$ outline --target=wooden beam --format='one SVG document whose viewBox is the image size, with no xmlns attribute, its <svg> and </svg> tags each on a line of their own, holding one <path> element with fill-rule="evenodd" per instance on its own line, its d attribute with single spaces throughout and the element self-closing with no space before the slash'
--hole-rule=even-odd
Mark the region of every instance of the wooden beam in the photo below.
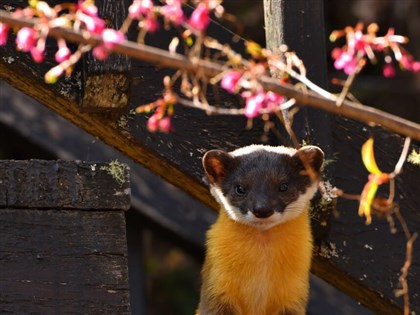
<svg viewBox="0 0 420 315">
<path fill-rule="evenodd" d="M 32 160 L 28 161 L 16 161 L 0 160 L 0 208 L 14 208 L 37 209 L 52 208 L 75 209 L 111 209 L 128 210 L 130 206 L 130 188 L 128 170 L 124 164 L 112 165 L 104 163 L 84 162 Z M 111 168 L 117 177 L 113 178 L 108 172 Z"/>
<path fill-rule="evenodd" d="M 103 61 L 94 58 L 91 51 L 83 56 L 82 83 L 82 88 L 81 107 L 83 111 L 100 113 L 111 112 L 120 112 L 128 106 L 129 100 L 131 81 L 130 71 L 131 65 L 131 61 L 127 56 L 113 54 Z M 98 13 L 106 22 L 108 28 L 119 29 L 128 13 L 128 7 L 132 1 L 128 0 L 117 0 L 113 1 L 95 1 L 95 4 L 98 8 Z"/>
<path fill-rule="evenodd" d="M 0 163 L 1 192 L 0 219 L 0 281 L 1 293 L 0 312 L 5 313 L 23 314 L 74 313 L 80 314 L 101 313 L 130 314 L 126 233 L 124 211 L 130 204 L 129 198 L 119 197 L 127 195 L 128 177 L 124 178 L 122 185 L 115 185 L 115 179 L 99 174 L 104 171 L 94 169 L 93 165 L 80 162 L 46 161 L 37 160 L 23 161 L 4 161 Z M 110 194 L 113 198 L 104 197 L 103 193 Z"/>
</svg>

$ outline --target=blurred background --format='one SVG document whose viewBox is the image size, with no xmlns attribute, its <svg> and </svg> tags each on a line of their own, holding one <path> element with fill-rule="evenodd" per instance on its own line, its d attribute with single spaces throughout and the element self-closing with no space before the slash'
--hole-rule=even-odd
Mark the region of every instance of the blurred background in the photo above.
<svg viewBox="0 0 420 315">
<path fill-rule="evenodd" d="M 191 211 L 185 216 L 185 209 L 198 209 L 203 207 L 189 197 L 129 160 L 55 114 L 1 81 L 0 88 L 0 155 L 0 159 L 27 159 L 31 158 L 54 159 L 110 160 L 116 158 L 131 165 L 134 197 L 133 208 L 127 214 L 127 231 L 130 261 L 131 301 L 134 314 L 167 315 L 182 315 L 193 314 L 198 302 L 200 281 L 200 271 L 203 255 L 204 233 L 194 236 L 178 233 L 179 226 L 172 226 L 150 209 L 140 195 L 147 195 L 151 198 L 159 198 L 157 191 L 170 197 L 167 202 L 156 206 L 173 208 L 174 216 L 179 212 L 179 224 L 197 223 L 197 230 L 202 231 L 214 220 L 216 214 L 203 209 L 202 218 L 196 218 L 196 211 Z M 365 23 L 377 22 L 380 27 L 380 34 L 385 34 L 389 27 L 395 27 L 396 33 L 408 36 L 411 40 L 407 47 L 416 59 L 420 59 L 420 0 L 325 0 L 325 32 L 326 44 L 330 52 L 332 45 L 327 42 L 329 33 L 335 29 L 341 29 L 348 25 L 354 26 L 359 20 Z M 353 92 L 363 103 L 376 106 L 387 111 L 420 123 L 420 76 L 400 71 L 394 79 L 383 79 L 380 69 L 368 66 L 356 80 Z M 339 292 L 316 277 L 312 277 L 311 295 L 308 313 L 312 315 L 329 314 L 373 314 L 357 302 Z M 243 25 L 243 37 L 255 40 L 264 46 L 263 0 L 225 0 L 224 5 L 227 12 L 236 16 Z M 329 62 L 329 78 L 344 77 L 331 67 L 332 61 L 328 56 Z M 143 212 L 136 211 L 141 207 Z"/>
</svg>

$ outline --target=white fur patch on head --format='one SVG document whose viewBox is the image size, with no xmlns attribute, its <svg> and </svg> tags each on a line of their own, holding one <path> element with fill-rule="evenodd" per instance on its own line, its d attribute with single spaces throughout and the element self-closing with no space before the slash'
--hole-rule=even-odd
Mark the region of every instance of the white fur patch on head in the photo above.
<svg viewBox="0 0 420 315">
<path fill-rule="evenodd" d="M 239 156 L 247 155 L 260 150 L 263 150 L 280 154 L 293 156 L 297 151 L 296 149 L 282 146 L 277 146 L 257 145 L 252 145 L 244 147 L 243 147 L 230 152 L 231 155 L 236 157 Z"/>
<path fill-rule="evenodd" d="M 296 218 L 305 210 L 309 202 L 313 197 L 317 190 L 318 183 L 314 183 L 306 189 L 305 193 L 301 194 L 296 201 L 293 202 L 288 205 L 285 209 L 283 213 L 284 214 L 284 218 L 283 222 L 295 219 Z"/>
<path fill-rule="evenodd" d="M 270 217 L 264 218 L 258 218 L 250 211 L 244 214 L 236 207 L 231 204 L 220 188 L 216 184 L 210 185 L 210 191 L 211 193 L 223 208 L 231 219 L 237 222 L 262 230 L 267 230 L 279 224 L 295 219 L 304 212 L 317 189 L 317 182 L 313 182 L 306 190 L 305 192 L 300 194 L 296 200 L 288 205 L 282 212 L 275 211 Z M 231 156 L 236 157 L 245 156 L 260 151 L 272 152 L 278 154 L 292 156 L 296 154 L 297 149 L 281 146 L 253 145 L 248 146 L 237 149 L 229 153 Z"/>
<path fill-rule="evenodd" d="M 277 225 L 297 218 L 305 209 L 317 190 L 317 183 L 314 183 L 307 188 L 306 192 L 300 195 L 297 200 L 288 205 L 283 212 L 274 212 L 274 214 L 267 218 L 258 218 L 250 211 L 244 214 L 237 208 L 231 205 L 220 189 L 217 186 L 211 185 L 211 193 L 227 213 L 230 218 L 235 221 L 261 230 L 267 230 Z"/>
<path fill-rule="evenodd" d="M 218 203 L 223 206 L 224 210 L 225 209 L 229 216 L 232 220 L 240 222 L 241 218 L 243 215 L 240 211 L 240 210 L 230 204 L 226 197 L 224 195 L 220 188 L 214 185 L 211 185 L 210 193 L 211 191 L 211 193 L 215 198 Z"/>
</svg>

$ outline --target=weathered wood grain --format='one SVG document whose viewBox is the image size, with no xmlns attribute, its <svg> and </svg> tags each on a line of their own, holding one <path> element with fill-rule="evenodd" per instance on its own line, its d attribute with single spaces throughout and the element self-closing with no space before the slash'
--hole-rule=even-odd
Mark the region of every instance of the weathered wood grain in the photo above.
<svg viewBox="0 0 420 315">
<path fill-rule="evenodd" d="M 93 57 L 92 53 L 87 53 L 83 58 L 81 107 L 83 111 L 96 112 L 108 112 L 121 111 L 128 105 L 129 101 L 131 81 L 130 71 L 131 61 L 127 56 L 112 54 L 104 62 Z M 119 29 L 128 13 L 128 6 L 133 1 L 127 0 L 118 0 L 114 1 L 97 1 L 98 13 L 107 23 L 107 28 Z"/>
<path fill-rule="evenodd" d="M 94 313 L 109 314 L 130 314 L 129 299 L 126 230 L 124 211 L 130 207 L 130 195 L 128 169 L 122 169 L 121 182 L 116 181 L 101 167 L 109 167 L 109 164 L 80 162 L 32 160 L 26 161 L 0 160 L 0 189 L 1 193 L 0 220 L 0 313 L 29 314 L 90 314 Z"/>
<path fill-rule="evenodd" d="M 130 206 L 130 188 L 128 170 L 122 163 L 120 170 L 123 182 L 119 182 L 106 171 L 111 165 L 104 163 L 84 162 L 32 160 L 28 161 L 18 161 L 0 160 L 0 208 L 35 208 L 92 209 L 96 210 L 103 209 L 123 209 L 128 210 Z"/>
<path fill-rule="evenodd" d="M 122 211 L 108 211 L 52 210 L 0 209 L 0 313 L 7 314 L 130 314 L 125 227 L 124 215 Z"/>
</svg>

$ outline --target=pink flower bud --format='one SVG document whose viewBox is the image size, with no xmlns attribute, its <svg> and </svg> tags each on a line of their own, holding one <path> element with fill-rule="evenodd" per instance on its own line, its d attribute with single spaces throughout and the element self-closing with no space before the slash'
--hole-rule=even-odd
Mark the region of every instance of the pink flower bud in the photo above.
<svg viewBox="0 0 420 315">
<path fill-rule="evenodd" d="M 2 23 L 0 23 L 0 46 L 6 45 L 8 36 L 9 28 L 6 24 Z"/>
<path fill-rule="evenodd" d="M 148 16 L 146 15 L 150 14 L 153 9 L 153 2 L 150 0 L 136 0 L 130 5 L 129 10 L 129 14 L 130 18 L 135 19 L 139 19 L 141 15 Z"/>
<path fill-rule="evenodd" d="M 17 49 L 22 51 L 24 52 L 28 52 L 30 51 L 32 47 L 34 47 L 36 43 L 37 37 L 36 31 L 31 28 L 27 27 L 23 27 L 23 28 L 19 30 L 17 34 L 16 41 Z"/>
<path fill-rule="evenodd" d="M 97 17 L 85 16 L 82 21 L 83 21 L 85 25 L 87 30 L 95 34 L 101 34 L 104 29 L 105 29 L 106 25 L 105 21 Z"/>
<path fill-rule="evenodd" d="M 93 1 L 85 1 L 79 0 L 78 3 L 78 9 L 82 11 L 85 14 L 92 17 L 97 16 L 98 12 L 98 8 L 95 6 Z"/>
<path fill-rule="evenodd" d="M 406 54 L 401 55 L 400 64 L 404 69 L 409 70 L 411 68 L 412 58 Z"/>
<path fill-rule="evenodd" d="M 159 129 L 161 132 L 168 133 L 172 130 L 172 125 L 170 117 L 167 116 L 167 117 L 162 118 L 159 122 Z"/>
<path fill-rule="evenodd" d="M 392 64 L 390 63 L 386 63 L 383 68 L 383 73 L 384 77 L 389 78 L 394 77 L 396 73 L 394 68 Z"/>
<path fill-rule="evenodd" d="M 353 57 L 344 67 L 344 72 L 348 75 L 352 74 L 356 71 L 357 63 L 356 59 L 354 58 Z"/>
<path fill-rule="evenodd" d="M 246 99 L 246 105 L 244 109 L 244 113 L 246 117 L 251 118 L 253 118 L 259 115 L 260 109 L 264 106 L 265 98 L 265 94 L 262 92 L 258 93 L 253 93 L 249 96 Z M 241 95 L 245 95 L 247 94 L 243 94 Z"/>
<path fill-rule="evenodd" d="M 148 119 L 147 123 L 147 127 L 150 132 L 156 132 L 158 130 L 159 126 L 159 121 L 156 114 L 154 114 Z"/>
<path fill-rule="evenodd" d="M 95 58 L 99 60 L 104 60 L 108 57 L 109 53 L 108 49 L 103 45 L 99 45 L 94 48 L 93 47 L 92 53 Z"/>
<path fill-rule="evenodd" d="M 60 46 L 55 55 L 55 58 L 56 62 L 60 63 L 64 61 L 69 59 L 71 55 L 71 50 L 65 45 L 61 46 L 61 48 Z"/>
<path fill-rule="evenodd" d="M 348 53 L 344 51 L 340 51 L 342 52 L 339 54 L 337 52 L 336 57 L 334 64 L 334 67 L 338 70 L 339 70 L 343 69 L 346 65 L 348 63 L 352 60 L 353 56 Z"/>
<path fill-rule="evenodd" d="M 173 2 L 175 3 L 165 5 L 161 8 L 161 12 L 164 17 L 172 23 L 177 26 L 181 25 L 184 21 L 184 14 L 181 7 L 180 3 L 176 2 Z"/>
<path fill-rule="evenodd" d="M 156 32 L 159 28 L 159 24 L 157 19 L 152 14 L 148 16 L 142 21 L 142 28 L 143 26 L 145 30 L 152 33 Z"/>
<path fill-rule="evenodd" d="M 411 68 L 411 71 L 416 72 L 420 72 L 420 61 L 413 61 Z"/>
<path fill-rule="evenodd" d="M 33 60 L 37 63 L 41 63 L 44 59 L 44 50 L 40 49 L 36 46 L 33 46 L 30 50 L 31 55 Z"/>
<path fill-rule="evenodd" d="M 189 21 L 189 24 L 191 27 L 193 29 L 200 32 L 204 31 L 206 29 L 210 22 L 209 11 L 205 4 L 199 4 L 192 14 Z"/>
<path fill-rule="evenodd" d="M 119 44 L 123 42 L 125 39 L 125 37 L 123 33 L 117 30 L 111 29 L 105 29 L 102 33 L 102 37 L 104 46 L 109 49 L 111 49 L 116 45 L 114 44 Z"/>
<path fill-rule="evenodd" d="M 339 58 L 341 56 L 342 52 L 343 52 L 341 48 L 337 47 L 336 47 L 332 50 L 331 55 L 331 56 L 334 60 Z"/>
<path fill-rule="evenodd" d="M 285 99 L 284 96 L 278 94 L 271 91 L 268 91 L 265 96 L 265 99 L 266 107 L 270 109 L 274 109 L 278 107 L 281 103 L 283 103 Z"/>
<path fill-rule="evenodd" d="M 56 83 L 59 77 L 63 74 L 63 70 L 62 67 L 58 66 L 52 68 L 45 74 L 44 79 L 46 83 L 52 84 Z"/>
<path fill-rule="evenodd" d="M 231 93 L 234 93 L 236 90 L 240 79 L 242 75 L 242 73 L 237 71 L 233 71 L 226 73 L 221 82 L 221 86 L 226 90 Z"/>
<path fill-rule="evenodd" d="M 407 54 L 403 54 L 400 60 L 400 64 L 403 69 L 414 72 L 419 72 L 420 70 L 420 61 L 415 61 L 412 56 Z"/>
</svg>

